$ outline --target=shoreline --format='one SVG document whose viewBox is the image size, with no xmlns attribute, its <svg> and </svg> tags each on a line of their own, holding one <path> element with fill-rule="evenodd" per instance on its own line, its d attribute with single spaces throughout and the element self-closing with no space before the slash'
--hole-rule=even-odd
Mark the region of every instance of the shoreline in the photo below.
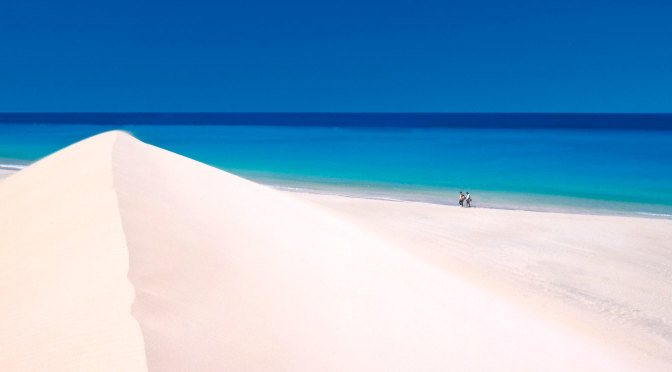
<svg viewBox="0 0 672 372">
<path fill-rule="evenodd" d="M 376 193 L 357 192 L 355 187 L 342 187 L 332 184 L 315 184 L 315 188 L 292 185 L 279 183 L 280 179 L 265 178 L 261 180 L 244 176 L 240 176 L 268 187 L 281 191 L 303 194 L 335 196 L 358 199 L 387 201 L 394 202 L 413 203 L 457 207 L 457 203 L 444 203 L 428 199 L 408 197 L 404 198 L 403 192 L 390 192 L 385 196 L 385 190 L 381 189 Z M 634 217 L 639 218 L 672 220 L 672 213 L 661 213 L 638 211 L 622 211 L 602 209 L 574 208 L 570 206 L 554 205 L 539 205 L 531 204 L 524 207 L 517 207 L 506 203 L 498 204 L 486 204 L 474 203 L 471 208 L 478 209 L 534 212 L 543 213 L 551 213 L 596 216 Z M 0 180 L 25 168 L 30 165 L 12 165 L 0 164 Z M 418 192 L 412 195 L 428 195 Z"/>
<path fill-rule="evenodd" d="M 26 168 L 27 166 L 12 165 L 0 164 L 0 170 L 17 171 L 19 171 Z"/>
<path fill-rule="evenodd" d="M 576 215 L 630 217 L 661 219 L 672 219 L 672 214 L 637 211 L 614 211 L 602 209 L 582 209 L 558 206 L 530 205 L 527 207 L 516 207 L 506 204 L 489 204 L 483 205 L 472 202 L 471 209 L 479 209 L 534 212 L 543 213 L 572 214 Z M 357 199 L 374 200 L 407 203 L 416 203 L 443 206 L 452 207 L 458 207 L 457 202 L 453 203 L 445 203 L 429 200 L 415 199 L 390 196 L 352 192 L 348 192 L 345 188 L 338 190 L 334 188 L 329 190 L 312 188 L 281 185 L 263 182 L 259 183 L 277 190 L 302 194 L 334 196 Z"/>
</svg>

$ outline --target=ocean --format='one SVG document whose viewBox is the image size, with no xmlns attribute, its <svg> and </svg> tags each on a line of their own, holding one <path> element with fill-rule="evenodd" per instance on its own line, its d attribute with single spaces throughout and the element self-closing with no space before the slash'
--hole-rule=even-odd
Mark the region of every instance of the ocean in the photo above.
<svg viewBox="0 0 672 372">
<path fill-rule="evenodd" d="M 456 205 L 459 191 L 470 192 L 477 207 L 672 217 L 672 114 L 326 114 L 160 114 L 0 114 L 0 168 L 21 168 L 67 145 L 95 134 L 114 129 L 126 130 L 141 140 L 264 184 L 283 189 L 366 197 Z"/>
</svg>

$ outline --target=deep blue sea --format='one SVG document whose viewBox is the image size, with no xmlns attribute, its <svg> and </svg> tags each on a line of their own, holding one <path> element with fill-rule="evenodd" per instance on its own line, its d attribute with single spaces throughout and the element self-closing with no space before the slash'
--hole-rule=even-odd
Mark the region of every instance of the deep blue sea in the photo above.
<svg viewBox="0 0 672 372">
<path fill-rule="evenodd" d="M 0 167 L 22 167 L 67 145 L 95 134 L 114 129 L 126 130 L 141 140 L 259 182 L 278 187 L 359 196 L 456 204 L 459 191 L 471 192 L 476 207 L 507 208 L 590 213 L 637 214 L 672 216 L 672 115 L 564 114 L 0 114 Z"/>
</svg>

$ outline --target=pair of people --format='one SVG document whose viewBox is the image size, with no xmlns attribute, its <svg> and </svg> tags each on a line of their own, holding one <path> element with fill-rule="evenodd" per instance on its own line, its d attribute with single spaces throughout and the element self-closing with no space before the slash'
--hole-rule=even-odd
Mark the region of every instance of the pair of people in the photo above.
<svg viewBox="0 0 672 372">
<path fill-rule="evenodd" d="M 460 191 L 459 204 L 461 207 L 465 207 L 465 203 L 466 203 L 466 207 L 471 207 L 471 200 L 472 200 L 470 195 L 468 191 L 466 194 L 466 195 L 461 192 Z"/>
</svg>

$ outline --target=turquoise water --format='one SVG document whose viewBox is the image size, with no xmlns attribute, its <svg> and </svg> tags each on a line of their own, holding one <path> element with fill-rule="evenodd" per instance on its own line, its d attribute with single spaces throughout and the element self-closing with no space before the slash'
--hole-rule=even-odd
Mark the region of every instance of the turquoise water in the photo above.
<svg viewBox="0 0 672 372">
<path fill-rule="evenodd" d="M 547 129 L 539 128 L 380 127 L 188 125 L 138 125 L 0 124 L 0 166 L 11 167 L 25 165 L 80 139 L 111 129 L 124 129 L 144 141 L 251 179 L 274 186 L 352 195 L 456 204 L 458 191 L 472 192 L 475 206 L 584 212 L 637 213 L 656 215 L 672 215 L 672 130 Z"/>
</svg>

